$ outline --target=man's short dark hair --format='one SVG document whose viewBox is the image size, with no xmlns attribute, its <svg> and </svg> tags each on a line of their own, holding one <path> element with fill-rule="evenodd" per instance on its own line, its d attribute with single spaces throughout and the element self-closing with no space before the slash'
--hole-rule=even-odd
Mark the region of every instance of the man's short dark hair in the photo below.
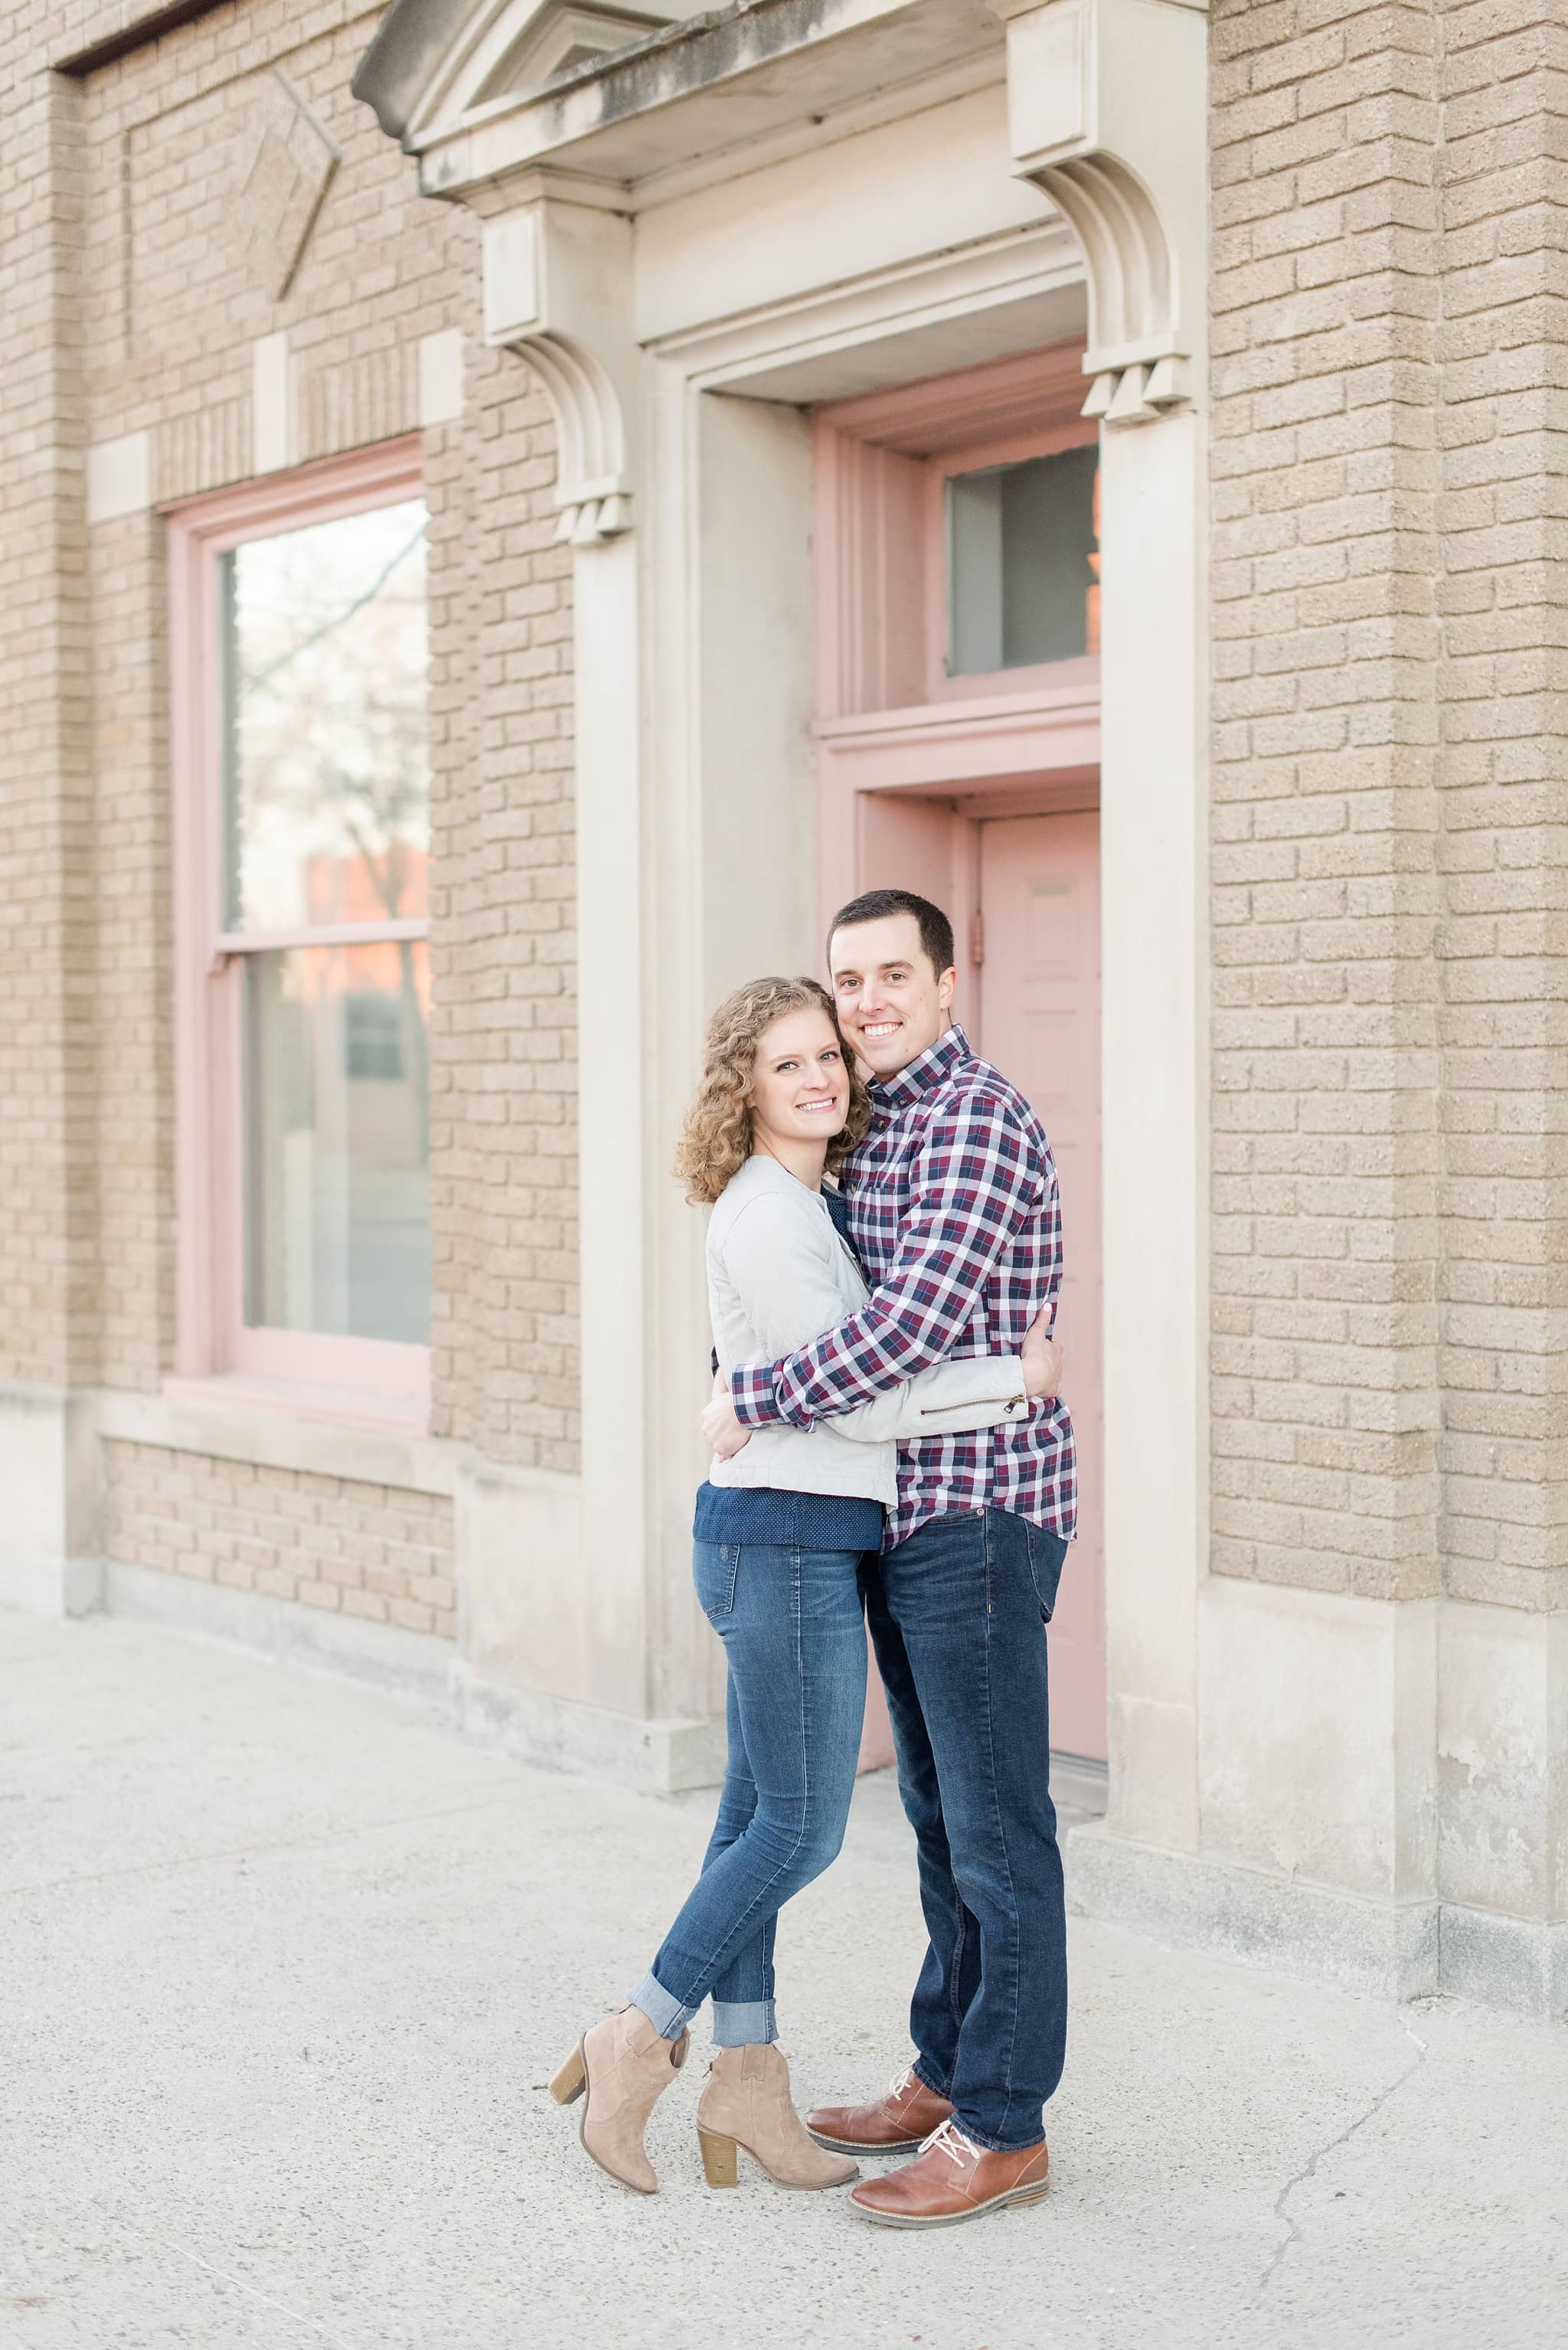
<svg viewBox="0 0 1568 2350">
<path fill-rule="evenodd" d="M 828 934 L 829 961 L 832 939 L 841 929 L 899 914 L 909 914 L 917 920 L 921 946 L 938 976 L 955 965 L 954 932 L 948 916 L 934 903 L 912 892 L 897 889 L 880 889 L 863 893 L 841 908 L 831 922 Z"/>
</svg>

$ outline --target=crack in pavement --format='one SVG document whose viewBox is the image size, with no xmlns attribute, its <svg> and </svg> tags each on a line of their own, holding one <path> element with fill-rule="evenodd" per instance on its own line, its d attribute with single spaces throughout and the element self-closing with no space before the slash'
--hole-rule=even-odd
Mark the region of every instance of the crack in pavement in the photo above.
<svg viewBox="0 0 1568 2350">
<path fill-rule="evenodd" d="M 239 2277 L 213 2264 L 187 2248 L 149 2236 L 145 2241 L 191 2262 L 215 2279 L 231 2285 L 258 2303 L 280 2312 L 344 2350 L 357 2350 L 348 2337 L 336 2332 L 321 2321 L 251 2286 Z"/>
<path fill-rule="evenodd" d="M 1284 2184 L 1275 2200 L 1274 2216 L 1282 2222 L 1287 2231 L 1259 2280 L 1251 2302 L 1255 2308 L 1293 2245 L 1303 2241 L 1303 2230 L 1284 2206 L 1294 2190 L 1315 2174 L 1321 2161 L 1354 2137 L 1382 2110 L 1393 2095 L 1408 2081 L 1426 2061 L 1430 2044 L 1415 2032 L 1407 2018 L 1401 2014 L 1401 2027 L 1418 2051 L 1414 2060 L 1344 2129 L 1314 2151 L 1306 2163 Z"/>
</svg>

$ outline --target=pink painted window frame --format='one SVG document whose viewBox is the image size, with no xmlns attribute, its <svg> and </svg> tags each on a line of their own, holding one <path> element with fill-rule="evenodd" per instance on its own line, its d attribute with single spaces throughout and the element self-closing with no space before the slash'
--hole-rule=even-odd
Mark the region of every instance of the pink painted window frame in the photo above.
<svg viewBox="0 0 1568 2350">
<path fill-rule="evenodd" d="M 945 481 L 953 473 L 1094 442 L 1098 428 L 1083 418 L 1082 344 L 1067 343 L 822 406 L 814 411 L 813 563 L 815 646 L 813 730 L 817 773 L 819 904 L 824 917 L 866 885 L 861 818 L 868 801 L 1011 805 L 1019 812 L 1097 790 L 1100 745 L 1100 662 L 1096 656 L 961 678 L 947 677 Z M 921 478 L 892 488 L 877 474 L 881 452 L 909 461 Z M 891 657 L 895 644 L 914 649 L 913 661 Z M 887 690 L 895 672 L 908 682 L 903 694 Z"/>
<path fill-rule="evenodd" d="M 1044 694 L 1052 690 L 1097 685 L 1099 664 L 1097 651 L 1049 663 L 1025 664 L 991 672 L 948 673 L 951 619 L 949 596 L 946 491 L 949 479 L 981 469 L 1022 463 L 1096 442 L 1098 427 L 1076 416 L 1050 427 L 1014 432 L 988 442 L 933 453 L 927 461 L 926 561 L 927 565 L 927 693 L 929 703 L 982 699 L 996 695 Z"/>
<path fill-rule="evenodd" d="M 245 1326 L 243 1315 L 243 1180 L 242 1017 L 243 955 L 225 950 L 220 911 L 221 725 L 219 557 L 244 543 L 423 494 L 420 438 L 409 436 L 333 460 L 250 482 L 167 509 L 171 653 L 175 975 L 177 1306 L 174 1370 L 165 1391 L 220 1390 L 228 1399 L 275 1404 L 299 1414 L 422 1433 L 430 1418 L 430 1347 Z M 426 936 L 429 926 L 423 920 L 374 925 L 374 936 Z M 252 945 L 295 943 L 270 938 Z"/>
<path fill-rule="evenodd" d="M 1098 704 L 1099 656 L 987 672 L 949 677 L 945 491 L 950 477 L 990 465 L 1019 462 L 1097 442 L 1098 425 L 1083 416 L 1082 344 L 1068 342 L 935 378 L 822 405 L 814 411 L 813 531 L 816 648 L 815 704 L 819 725 L 896 711 L 905 725 L 923 715 L 936 722 L 942 703 L 1070 698 Z M 888 531 L 888 516 L 909 494 L 886 504 L 879 484 L 861 482 L 851 459 L 856 449 L 908 458 L 921 474 L 918 545 L 909 545 L 910 579 L 918 577 L 919 630 L 923 651 L 917 695 L 861 699 L 860 682 L 887 670 L 882 645 L 889 630 L 908 628 L 909 617 L 888 579 L 874 593 L 857 567 L 859 552 Z"/>
</svg>

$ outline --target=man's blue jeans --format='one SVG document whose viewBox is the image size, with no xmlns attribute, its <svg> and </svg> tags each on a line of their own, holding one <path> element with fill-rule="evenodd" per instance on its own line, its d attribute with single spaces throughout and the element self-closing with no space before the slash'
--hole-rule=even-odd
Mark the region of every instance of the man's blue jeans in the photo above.
<svg viewBox="0 0 1568 2350">
<path fill-rule="evenodd" d="M 992 1509 L 930 1519 L 895 1549 L 866 1561 L 867 1611 L 891 1717 L 903 1806 L 917 1835 L 921 1900 L 929 1939 L 909 2016 L 919 2078 L 952 2103 L 964 2133 L 988 2149 L 1016 2149 L 1040 2142 L 1043 2106 L 1058 2085 L 1064 2057 L 1067 1989 L 1063 1872 L 1048 1783 L 1049 1745 L 1045 1623 L 1054 1607 L 1066 1544 L 1018 1517 Z"/>
<path fill-rule="evenodd" d="M 701 1876 L 631 2001 L 671 2040 L 711 1994 L 715 2043 L 733 2047 L 776 2038 L 773 1957 L 776 1913 L 785 1901 L 829 1866 L 840 1849 L 857 1772 L 867 1679 L 866 1639 L 859 1581 L 863 1553 L 698 1542 L 693 1554 L 699 1600 L 724 1643 L 728 1670 L 728 1764 L 715 1826 Z"/>
</svg>

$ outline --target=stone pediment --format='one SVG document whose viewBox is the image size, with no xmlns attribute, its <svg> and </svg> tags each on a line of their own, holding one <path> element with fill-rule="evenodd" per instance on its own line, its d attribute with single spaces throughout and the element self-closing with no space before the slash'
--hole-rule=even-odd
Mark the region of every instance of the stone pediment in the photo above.
<svg viewBox="0 0 1568 2350">
<path fill-rule="evenodd" d="M 416 10 L 395 5 L 364 63 L 372 69 L 373 88 L 356 88 L 373 103 L 383 127 L 412 146 L 431 131 L 497 105 L 526 99 L 696 11 L 694 0 L 428 0 Z"/>
<path fill-rule="evenodd" d="M 472 96 L 471 104 L 482 106 L 500 98 L 527 96 L 543 89 L 550 81 L 629 45 L 670 21 L 669 16 L 596 4 L 597 0 L 545 0 L 545 5 L 523 11 L 526 20 Z"/>
<path fill-rule="evenodd" d="M 1189 401 L 1202 320 L 1206 217 L 1189 200 L 1205 133 L 1203 0 L 741 0 L 703 14 L 677 0 L 664 25 L 628 40 L 625 0 L 396 0 L 353 82 L 387 130 L 420 156 L 421 192 L 467 201 L 485 216 L 485 329 L 491 342 L 572 350 L 571 399 L 592 379 L 581 362 L 597 337 L 566 326 L 562 287 L 572 283 L 593 311 L 592 271 L 583 274 L 570 236 L 549 230 L 551 204 L 635 215 L 643 188 L 707 186 L 767 155 L 797 153 L 826 126 L 830 136 L 1005 73 L 1011 171 L 1034 186 L 1070 223 L 1084 252 L 1089 289 L 1088 413 L 1112 426 L 1148 422 Z M 607 483 L 576 502 L 623 514 L 622 467 L 605 466 Z"/>
<path fill-rule="evenodd" d="M 529 169 L 565 170 L 627 188 L 665 168 L 728 151 L 753 152 L 758 138 L 798 137 L 853 107 L 897 105 L 893 92 L 931 88 L 944 76 L 944 93 L 1001 77 L 1003 35 L 995 0 L 734 0 L 713 8 L 701 0 L 395 0 L 353 79 L 353 92 L 374 109 L 382 129 L 421 157 L 423 192 L 445 196 Z"/>
</svg>

